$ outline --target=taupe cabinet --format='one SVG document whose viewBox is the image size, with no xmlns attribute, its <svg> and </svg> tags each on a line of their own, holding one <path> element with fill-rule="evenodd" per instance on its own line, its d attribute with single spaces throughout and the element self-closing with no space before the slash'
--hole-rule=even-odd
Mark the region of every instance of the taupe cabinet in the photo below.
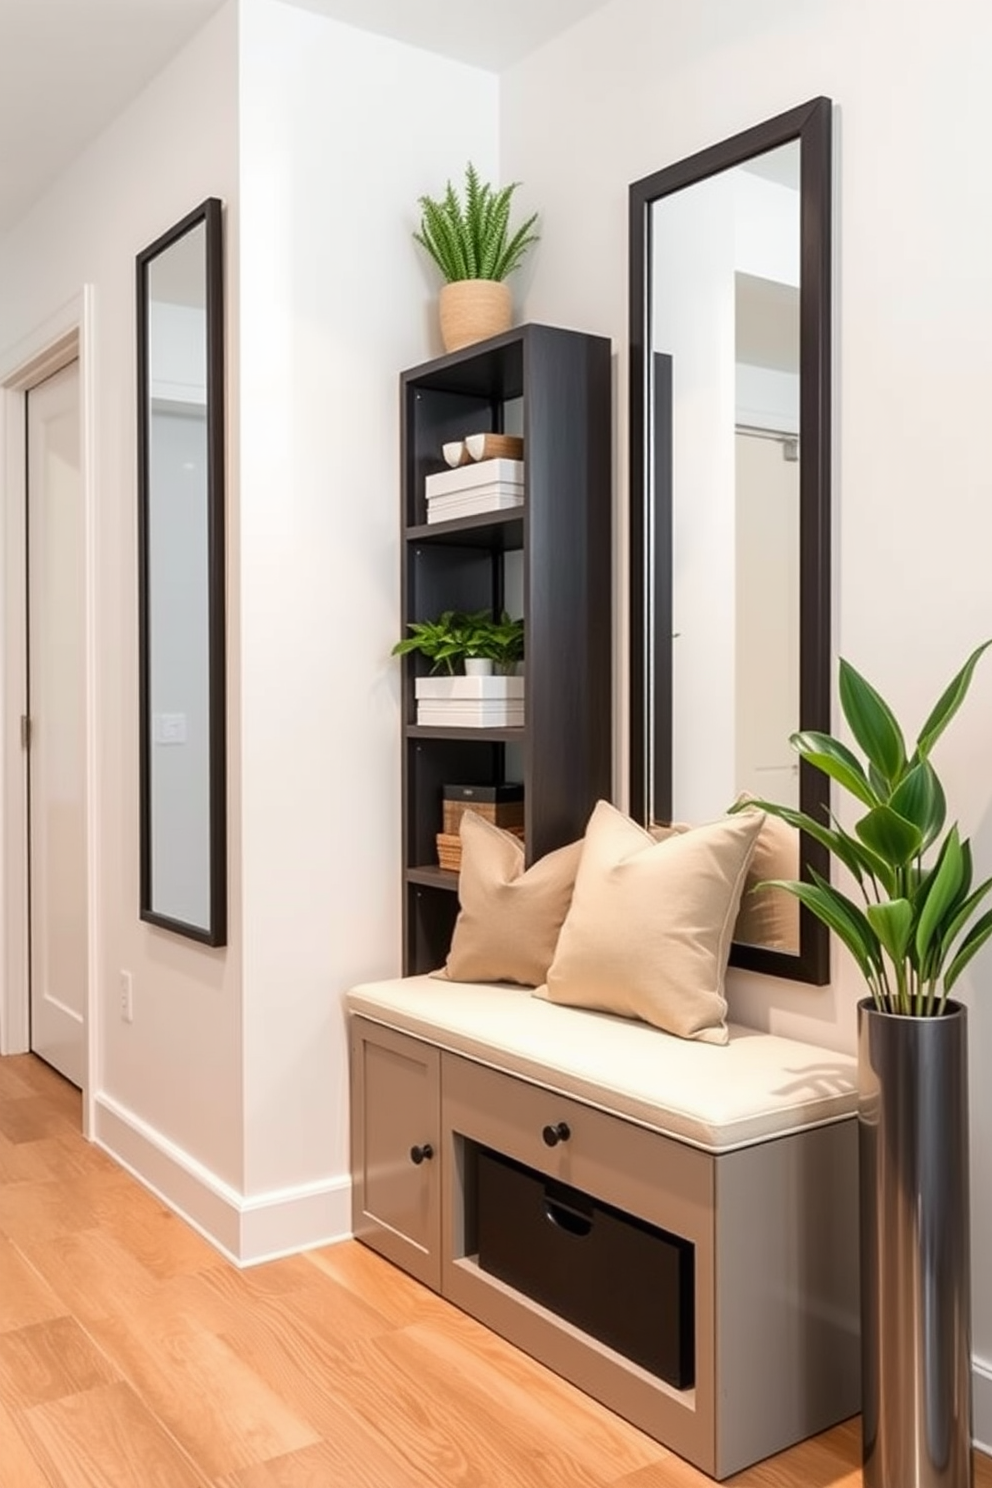
<svg viewBox="0 0 992 1488">
<path fill-rule="evenodd" d="M 353 1222 L 354 1234 L 429 1287 L 440 1290 L 440 1053 L 434 1046 L 358 1018 L 351 1020 L 351 1075 Z"/>
<path fill-rule="evenodd" d="M 359 1239 L 711 1475 L 721 1479 L 855 1413 L 859 1407 L 857 1124 L 854 1117 L 797 1131 L 724 1153 L 708 1152 L 528 1078 L 457 1053 L 353 1013 L 351 1019 L 354 1230 Z M 550 1185 L 566 1185 L 693 1247 L 693 1287 L 689 1303 L 694 1345 L 694 1384 L 679 1390 L 480 1266 L 476 1187 L 480 1153 L 498 1153 Z M 568 1134 L 549 1145 L 547 1131 Z"/>
</svg>

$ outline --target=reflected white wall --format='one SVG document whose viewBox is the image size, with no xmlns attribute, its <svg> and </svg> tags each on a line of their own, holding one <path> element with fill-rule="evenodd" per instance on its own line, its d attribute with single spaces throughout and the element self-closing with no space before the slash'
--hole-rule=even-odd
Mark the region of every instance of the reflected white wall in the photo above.
<svg viewBox="0 0 992 1488">
<path fill-rule="evenodd" d="M 734 296 L 735 204 L 733 173 L 726 173 L 660 200 L 652 209 L 652 349 L 672 356 L 672 481 L 679 498 L 673 504 L 673 766 L 673 814 L 676 819 L 701 822 L 724 810 L 734 798 L 735 645 L 734 640 L 735 576 L 734 499 L 735 300 Z M 678 726 L 680 718 L 700 721 L 691 731 Z"/>
</svg>

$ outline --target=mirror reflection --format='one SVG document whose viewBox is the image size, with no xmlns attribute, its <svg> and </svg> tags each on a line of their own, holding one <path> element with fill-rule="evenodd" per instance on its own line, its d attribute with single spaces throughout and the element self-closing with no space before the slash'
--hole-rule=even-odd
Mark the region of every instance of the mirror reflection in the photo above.
<svg viewBox="0 0 992 1488">
<path fill-rule="evenodd" d="M 142 521 L 142 918 L 213 944 L 223 944 L 223 651 L 213 644 L 218 616 L 223 621 L 222 565 L 219 532 L 220 389 L 215 384 L 216 351 L 211 320 L 219 276 L 219 260 L 210 272 L 219 219 L 209 203 L 139 258 L 139 324 L 141 333 Z"/>
<path fill-rule="evenodd" d="M 676 819 L 700 823 L 718 816 L 743 793 L 798 805 L 798 767 L 787 740 L 799 725 L 799 419 L 800 149 L 792 142 L 661 199 L 652 204 L 652 354 L 668 359 L 672 508 L 672 770 L 670 815 Z M 774 948 L 799 953 L 798 901 L 782 893 Z M 798 844 L 789 833 L 781 877 L 798 874 Z M 760 933 L 754 915 L 745 913 L 736 933 L 738 940 Z M 668 803 L 650 802 L 653 821 L 667 815 Z"/>
<path fill-rule="evenodd" d="M 822 820 L 823 787 L 802 777 L 788 739 L 799 728 L 828 727 L 829 599 L 829 100 L 821 99 L 636 183 L 631 189 L 632 701 L 631 809 L 649 825 L 712 821 L 743 797 L 781 801 Z M 790 895 L 744 892 L 732 960 L 758 969 L 820 982 L 826 978 L 826 940 Z M 769 821 L 759 841 L 751 878 L 798 877 L 808 863 L 818 867 L 819 846 L 783 823 Z"/>
</svg>

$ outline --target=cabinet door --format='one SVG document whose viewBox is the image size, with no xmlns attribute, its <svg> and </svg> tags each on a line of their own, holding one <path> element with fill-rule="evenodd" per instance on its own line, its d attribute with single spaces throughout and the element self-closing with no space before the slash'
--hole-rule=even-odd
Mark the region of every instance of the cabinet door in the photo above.
<svg viewBox="0 0 992 1488">
<path fill-rule="evenodd" d="M 351 1021 L 351 1083 L 353 1226 L 355 1236 L 434 1290 L 440 1289 L 440 1135 L 439 1052 L 433 1046 L 355 1016 Z"/>
</svg>

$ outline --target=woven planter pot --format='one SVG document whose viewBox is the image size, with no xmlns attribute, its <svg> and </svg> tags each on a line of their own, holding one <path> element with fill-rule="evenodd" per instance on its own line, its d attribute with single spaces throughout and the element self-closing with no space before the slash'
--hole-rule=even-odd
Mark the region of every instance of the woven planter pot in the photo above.
<svg viewBox="0 0 992 1488">
<path fill-rule="evenodd" d="M 512 294 L 507 282 L 490 280 L 463 280 L 449 283 L 443 286 L 440 292 L 439 305 L 441 336 L 445 350 L 450 352 L 506 331 L 510 328 L 512 319 Z"/>
</svg>

